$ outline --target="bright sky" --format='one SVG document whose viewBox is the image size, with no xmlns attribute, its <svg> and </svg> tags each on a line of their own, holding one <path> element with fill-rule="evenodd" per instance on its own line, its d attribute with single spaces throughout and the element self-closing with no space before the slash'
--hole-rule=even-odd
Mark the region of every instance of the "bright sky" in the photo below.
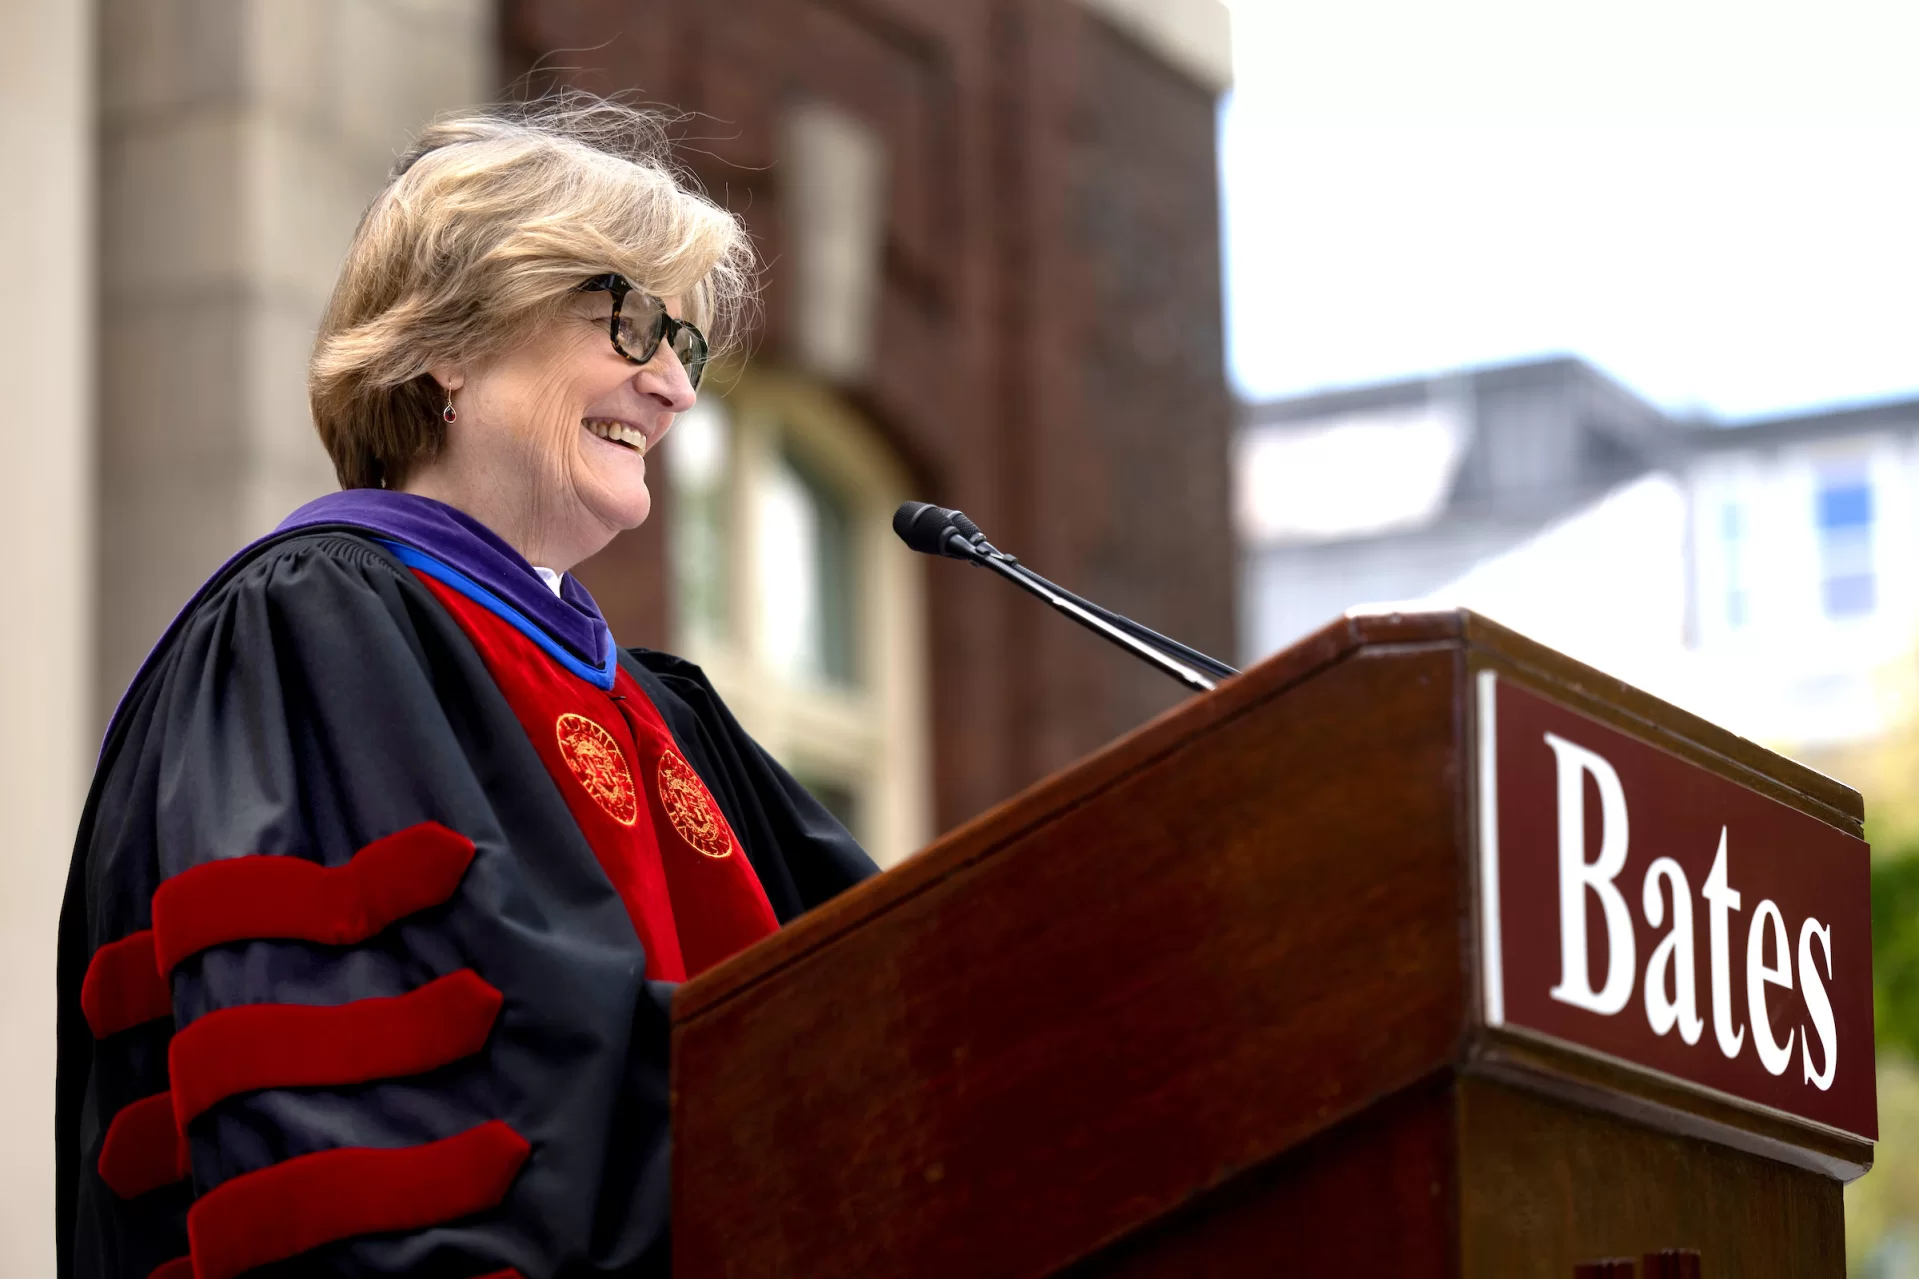
<svg viewBox="0 0 1919 1279">
<path fill-rule="evenodd" d="M 1236 81 L 1222 125 L 1230 367 L 1241 394 L 1260 398 L 1552 352 L 1580 354 L 1667 409 L 1737 417 L 1919 390 L 1919 0 L 1232 0 Z"/>
</svg>

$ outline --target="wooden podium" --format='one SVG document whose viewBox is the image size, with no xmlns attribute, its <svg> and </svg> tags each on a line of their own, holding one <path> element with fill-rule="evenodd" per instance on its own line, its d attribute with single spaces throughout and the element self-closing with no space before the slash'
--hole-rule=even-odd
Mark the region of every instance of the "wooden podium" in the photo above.
<svg viewBox="0 0 1919 1279">
<path fill-rule="evenodd" d="M 1639 1265 L 1638 1275 L 1697 1273 L 1712 1279 L 1844 1275 L 1841 1184 L 1869 1167 L 1875 1131 L 1862 808 L 1854 791 L 1466 612 L 1346 618 L 1019 796 L 680 990 L 673 1008 L 674 1269 L 678 1276 L 1629 1275 L 1589 1263 L 1687 1249 L 1697 1261 Z M 1691 911 L 1692 1000 L 1658 940 Z M 1653 986 L 1690 1007 L 1657 1034 Z M 1588 959 L 1560 945 L 1583 912 Z"/>
</svg>

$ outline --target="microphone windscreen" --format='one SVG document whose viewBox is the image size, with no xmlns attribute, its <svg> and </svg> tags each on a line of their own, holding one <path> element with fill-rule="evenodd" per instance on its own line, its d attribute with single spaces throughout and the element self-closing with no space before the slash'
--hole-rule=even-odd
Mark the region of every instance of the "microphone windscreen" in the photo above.
<svg viewBox="0 0 1919 1279">
<path fill-rule="evenodd" d="M 909 548 L 922 553 L 941 555 L 945 554 L 945 539 L 952 526 L 952 512 L 928 503 L 908 501 L 899 506 L 893 519 L 893 530 Z"/>
</svg>

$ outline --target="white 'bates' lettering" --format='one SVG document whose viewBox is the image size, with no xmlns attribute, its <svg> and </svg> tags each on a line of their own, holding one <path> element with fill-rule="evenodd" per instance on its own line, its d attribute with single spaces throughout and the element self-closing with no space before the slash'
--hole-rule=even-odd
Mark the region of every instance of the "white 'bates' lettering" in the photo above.
<svg viewBox="0 0 1919 1279">
<path fill-rule="evenodd" d="M 1557 841 L 1561 970 L 1551 998 L 1602 1016 L 1616 1016 L 1631 1002 L 1636 966 L 1636 936 L 1630 909 L 1616 882 L 1628 859 L 1630 830 L 1624 788 L 1614 767 L 1600 755 L 1552 733 L 1543 735 L 1557 764 Z M 1776 902 L 1764 898 L 1751 913 L 1745 948 L 1745 1014 L 1761 1066 L 1774 1076 L 1785 1074 L 1798 1041 L 1804 1082 L 1827 1091 L 1836 1074 L 1837 1032 L 1826 984 L 1833 977 L 1831 928 L 1809 916 L 1799 927 L 1796 977 L 1811 1029 L 1786 1028 L 1783 1043 L 1777 1038 L 1767 999 L 1768 987 L 1795 988 L 1794 958 L 1784 917 Z M 1687 876 L 1677 860 L 1661 856 L 1651 863 L 1642 882 L 1640 900 L 1646 924 L 1659 930 L 1670 906 L 1671 924 L 1647 958 L 1642 1006 L 1650 1029 L 1662 1037 L 1677 1029 L 1684 1044 L 1697 1045 L 1705 1027 L 1697 1006 L 1693 900 Z M 1706 904 L 1711 1016 L 1717 1048 L 1729 1059 L 1743 1051 L 1747 1026 L 1739 1024 L 1733 1001 L 1731 961 L 1732 915 L 1741 911 L 1742 896 L 1730 883 L 1729 830 L 1722 827 L 1713 863 L 1699 893 Z M 1605 925 L 1607 969 L 1603 986 L 1593 989 L 1587 931 L 1587 893 L 1597 899 Z M 1599 849 L 1590 861 L 1586 853 L 1586 778 L 1591 777 L 1600 800 Z M 1812 1042 L 1816 1036 L 1822 1067 L 1814 1071 Z"/>
<path fill-rule="evenodd" d="M 1691 892 L 1684 870 L 1670 857 L 1660 857 L 1649 868 L 1643 884 L 1642 906 L 1646 922 L 1655 929 L 1663 924 L 1664 902 L 1659 890 L 1661 879 L 1666 880 L 1672 903 L 1672 926 L 1648 959 L 1644 991 L 1645 1009 L 1649 1023 L 1656 1034 L 1665 1035 L 1677 1026 L 1686 1045 L 1698 1044 L 1704 1024 L 1697 1011 Z M 1673 992 L 1670 997 L 1666 994 L 1669 983 Z"/>
<path fill-rule="evenodd" d="M 1729 1058 L 1737 1056 L 1743 1044 L 1745 1033 L 1743 1027 L 1735 1027 L 1732 1022 L 1728 933 L 1730 913 L 1741 909 L 1741 894 L 1729 887 L 1727 864 L 1727 828 L 1722 829 L 1715 859 L 1702 891 L 1708 905 L 1712 1003 L 1715 1035 L 1722 1053 Z"/>
<path fill-rule="evenodd" d="M 1831 930 L 1811 917 L 1802 924 L 1798 946 L 1798 960 L 1807 1010 L 1821 1043 L 1825 1063 L 1822 1072 L 1814 1073 L 1809 1048 L 1802 1047 L 1802 1065 L 1805 1080 L 1823 1091 L 1831 1088 L 1836 1066 L 1836 1028 L 1827 991 L 1812 958 L 1811 941 L 1816 935 L 1824 952 L 1825 980 L 1831 979 Z"/>
<path fill-rule="evenodd" d="M 1634 943 L 1630 912 L 1614 881 L 1625 865 L 1628 849 L 1628 820 L 1623 788 L 1613 766 L 1597 754 L 1548 732 L 1544 738 L 1557 757 L 1557 800 L 1562 968 L 1560 982 L 1551 991 L 1552 998 L 1605 1016 L 1621 1011 L 1630 999 L 1634 978 Z M 1592 891 L 1601 901 L 1608 942 L 1608 969 L 1605 987 L 1594 993 L 1589 973 L 1584 894 Z M 1585 859 L 1584 778 L 1590 774 L 1596 782 L 1601 802 L 1601 835 L 1599 856 L 1589 863 Z"/>
</svg>

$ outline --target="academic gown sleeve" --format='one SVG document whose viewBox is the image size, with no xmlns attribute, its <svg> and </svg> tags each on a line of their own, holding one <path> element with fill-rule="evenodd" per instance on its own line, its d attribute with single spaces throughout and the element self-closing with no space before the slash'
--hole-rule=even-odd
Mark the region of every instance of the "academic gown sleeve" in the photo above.
<svg viewBox="0 0 1919 1279">
<path fill-rule="evenodd" d="M 241 1272 L 462 1279 L 666 1273 L 668 1001 L 672 989 L 644 979 L 645 958 L 628 917 L 507 704 L 459 628 L 401 567 L 363 539 L 327 532 L 273 544 L 211 587 L 170 634 L 116 718 L 81 830 L 62 923 L 58 1116 L 60 1272 L 64 1279 L 226 1279 Z M 819 815 L 739 737 L 712 746 L 738 752 L 753 781 L 718 788 L 735 802 L 765 783 L 787 799 L 781 818 L 744 818 L 762 844 L 817 825 Z M 809 905 L 860 870 L 829 832 L 817 854 L 800 837 L 787 907 Z"/>
</svg>

